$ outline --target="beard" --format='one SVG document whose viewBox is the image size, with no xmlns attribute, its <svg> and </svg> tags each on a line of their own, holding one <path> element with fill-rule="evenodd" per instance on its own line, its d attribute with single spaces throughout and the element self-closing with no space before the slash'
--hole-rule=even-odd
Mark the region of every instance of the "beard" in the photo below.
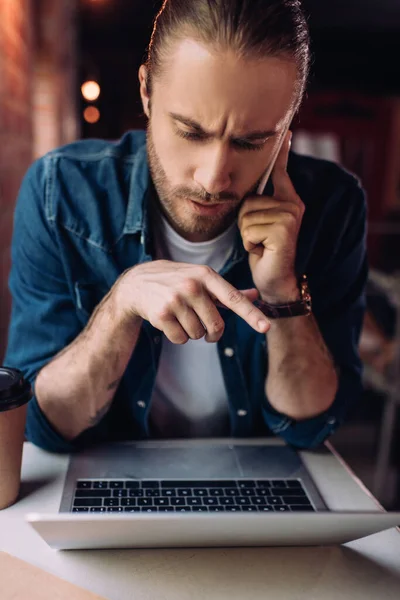
<svg viewBox="0 0 400 600">
<path fill-rule="evenodd" d="M 153 140 L 150 121 L 147 131 L 147 149 L 149 168 L 152 179 L 158 198 L 155 199 L 158 207 L 178 234 L 191 241 L 205 241 L 213 239 L 225 231 L 236 219 L 242 199 L 233 193 L 209 194 L 204 190 L 192 189 L 186 186 L 173 186 L 169 181 L 156 150 Z M 220 215 L 200 215 L 191 210 L 187 200 L 226 204 L 226 209 Z"/>
</svg>

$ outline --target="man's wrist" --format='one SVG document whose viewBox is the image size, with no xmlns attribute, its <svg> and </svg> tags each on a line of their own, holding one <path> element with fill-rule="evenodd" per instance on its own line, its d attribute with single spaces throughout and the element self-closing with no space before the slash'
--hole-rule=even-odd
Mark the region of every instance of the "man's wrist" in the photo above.
<svg viewBox="0 0 400 600">
<path fill-rule="evenodd" d="M 272 305 L 279 305 L 283 304 L 292 303 L 301 300 L 301 295 L 299 285 L 296 279 L 292 280 L 292 281 L 276 286 L 271 285 L 269 291 L 261 292 L 260 296 L 262 301 Z"/>
</svg>

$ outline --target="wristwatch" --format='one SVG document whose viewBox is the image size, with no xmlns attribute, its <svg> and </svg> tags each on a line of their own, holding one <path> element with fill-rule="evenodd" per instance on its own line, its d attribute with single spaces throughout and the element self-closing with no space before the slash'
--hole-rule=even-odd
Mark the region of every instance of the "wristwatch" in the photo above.
<svg viewBox="0 0 400 600">
<path fill-rule="evenodd" d="M 261 300 L 257 300 L 253 303 L 270 319 L 287 318 L 301 316 L 309 316 L 312 311 L 312 306 L 311 295 L 309 290 L 307 276 L 303 275 L 300 280 L 299 284 L 300 294 L 300 300 L 290 303 L 275 305 L 273 305 Z"/>
</svg>

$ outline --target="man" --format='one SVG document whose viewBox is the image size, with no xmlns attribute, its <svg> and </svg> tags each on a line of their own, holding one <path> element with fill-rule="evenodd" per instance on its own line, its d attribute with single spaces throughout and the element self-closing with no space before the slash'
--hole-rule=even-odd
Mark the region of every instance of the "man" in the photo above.
<svg viewBox="0 0 400 600">
<path fill-rule="evenodd" d="M 34 386 L 35 395 L 28 412 L 27 435 L 31 441 L 50 450 L 69 451 L 93 442 L 156 437 L 278 434 L 297 447 L 316 447 L 335 430 L 360 392 L 360 362 L 356 349 L 364 308 L 362 293 L 366 278 L 364 194 L 355 179 L 335 165 L 291 154 L 288 127 L 303 95 L 309 64 L 309 41 L 305 18 L 298 0 L 167 0 L 156 20 L 147 62 L 139 71 L 141 97 L 148 120 L 148 132 L 129 132 L 120 142 L 84 141 L 54 151 L 32 166 L 23 183 L 16 210 L 10 282 L 13 304 L 6 364 L 21 368 Z M 275 167 L 262 196 L 255 194 L 266 170 Z M 314 309 L 310 315 L 304 276 L 308 278 Z"/>
</svg>

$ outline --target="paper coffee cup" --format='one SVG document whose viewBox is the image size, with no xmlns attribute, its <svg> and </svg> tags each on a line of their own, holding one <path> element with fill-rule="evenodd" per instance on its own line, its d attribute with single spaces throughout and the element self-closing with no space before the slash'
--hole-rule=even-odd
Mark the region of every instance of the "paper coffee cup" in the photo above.
<svg viewBox="0 0 400 600">
<path fill-rule="evenodd" d="M 0 510 L 9 506 L 15 502 L 18 496 L 20 487 L 22 454 L 25 428 L 27 404 L 32 395 L 30 385 L 19 370 L 0 366 Z"/>
</svg>

